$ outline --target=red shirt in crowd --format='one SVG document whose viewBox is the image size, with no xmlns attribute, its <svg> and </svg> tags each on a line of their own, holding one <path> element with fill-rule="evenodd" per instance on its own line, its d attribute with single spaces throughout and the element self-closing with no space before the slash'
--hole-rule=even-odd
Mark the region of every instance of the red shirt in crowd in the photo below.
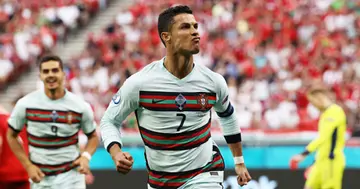
<svg viewBox="0 0 360 189">
<path fill-rule="evenodd" d="M 16 157 L 12 151 L 9 146 L 6 138 L 6 134 L 8 127 L 7 121 L 9 116 L 8 114 L 0 113 L 0 137 L 1 141 L 0 146 L 0 182 L 8 181 L 15 182 L 23 181 L 27 181 L 29 178 L 26 171 L 23 167 L 19 160 Z M 28 156 L 28 142 L 25 128 L 23 131 L 21 131 L 19 135 L 26 153 Z"/>
</svg>

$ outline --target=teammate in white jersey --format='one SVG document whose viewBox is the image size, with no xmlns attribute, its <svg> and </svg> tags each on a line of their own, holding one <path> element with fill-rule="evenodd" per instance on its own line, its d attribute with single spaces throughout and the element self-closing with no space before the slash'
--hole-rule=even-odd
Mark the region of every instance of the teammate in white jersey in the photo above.
<svg viewBox="0 0 360 189">
<path fill-rule="evenodd" d="M 242 151 L 240 127 L 237 126 L 236 115 L 228 97 L 228 88 L 225 80 L 222 76 L 199 64 L 193 63 L 193 54 L 199 53 L 199 41 L 198 24 L 195 19 L 190 8 L 186 6 L 177 6 L 168 9 L 161 13 L 158 20 L 158 28 L 160 37 L 166 48 L 168 54 L 162 59 L 150 64 L 126 80 L 124 84 L 113 98 L 101 122 L 101 133 L 105 147 L 111 155 L 116 165 L 118 171 L 125 174 L 132 169 L 133 159 L 130 154 L 121 150 L 122 145 L 120 132 L 118 128 L 130 113 L 135 111 L 141 136 L 145 145 L 145 156 L 149 175 L 148 188 L 157 188 L 170 189 L 174 188 L 189 189 L 222 189 L 224 164 L 221 154 L 212 139 L 210 131 L 211 123 L 211 108 L 214 107 L 222 123 L 224 135 L 234 157 L 236 174 L 238 175 L 238 183 L 242 186 L 247 184 L 251 178 L 245 166 Z"/>
<path fill-rule="evenodd" d="M 41 58 L 39 65 L 40 71 L 40 77 L 44 84 L 44 89 L 33 92 L 27 95 L 18 101 L 8 121 L 9 127 L 7 137 L 10 146 L 14 153 L 26 169 L 31 180 L 31 189 L 85 189 L 85 174 L 89 174 L 89 162 L 98 145 L 98 138 L 95 131 L 96 127 L 91 106 L 80 98 L 65 89 L 63 84 L 65 77 L 62 60 L 58 56 L 49 55 Z M 25 125 L 28 134 L 29 146 L 29 157 L 27 157 L 21 145 L 17 139 L 18 133 L 22 130 Z M 78 142 L 78 133 L 81 128 L 88 138 L 88 142 L 83 153 L 80 152 Z"/>
</svg>

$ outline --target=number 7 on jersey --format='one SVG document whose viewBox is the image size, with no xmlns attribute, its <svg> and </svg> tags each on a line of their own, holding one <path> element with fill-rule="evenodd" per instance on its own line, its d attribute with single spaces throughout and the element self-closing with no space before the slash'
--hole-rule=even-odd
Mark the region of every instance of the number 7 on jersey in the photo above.
<svg viewBox="0 0 360 189">
<path fill-rule="evenodd" d="M 181 122 L 178 128 L 177 127 L 177 132 L 178 130 L 179 132 L 182 127 L 185 121 L 186 117 L 186 115 L 182 113 L 179 113 L 175 115 L 177 116 L 181 116 L 182 118 Z"/>
</svg>

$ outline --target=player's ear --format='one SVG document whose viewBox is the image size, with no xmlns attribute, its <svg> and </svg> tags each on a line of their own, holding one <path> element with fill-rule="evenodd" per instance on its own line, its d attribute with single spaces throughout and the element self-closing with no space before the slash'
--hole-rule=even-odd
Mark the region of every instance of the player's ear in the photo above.
<svg viewBox="0 0 360 189">
<path fill-rule="evenodd" d="M 41 78 L 39 79 L 43 81 L 43 76 L 42 78 L 41 69 L 38 74 L 38 77 Z"/>
<path fill-rule="evenodd" d="M 170 33 L 168 32 L 163 32 L 162 31 L 161 36 L 162 39 L 165 43 L 170 41 L 171 39 Z"/>
</svg>

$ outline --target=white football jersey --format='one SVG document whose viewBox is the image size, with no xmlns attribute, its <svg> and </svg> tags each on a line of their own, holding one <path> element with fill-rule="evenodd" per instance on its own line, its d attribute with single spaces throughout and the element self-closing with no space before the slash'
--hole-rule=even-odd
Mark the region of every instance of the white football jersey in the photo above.
<svg viewBox="0 0 360 189">
<path fill-rule="evenodd" d="M 202 172 L 214 170 L 224 170 L 223 160 L 212 139 L 210 131 L 211 123 L 211 108 L 214 107 L 222 122 L 224 135 L 230 141 L 240 135 L 240 128 L 236 124 L 234 110 L 229 101 L 227 84 L 222 76 L 199 64 L 195 64 L 190 74 L 182 79 L 175 78 L 164 66 L 164 58 L 146 66 L 142 70 L 128 78 L 114 97 L 101 121 L 101 134 L 106 149 L 113 143 L 121 144 L 121 136 L 118 128 L 130 113 L 135 111 L 141 136 L 145 145 L 145 156 L 149 172 L 149 184 L 155 188 L 177 188 L 193 177 Z"/>
<path fill-rule="evenodd" d="M 80 156 L 80 152 L 78 143 L 79 131 L 81 128 L 85 134 L 89 135 L 95 131 L 96 125 L 94 121 L 93 112 L 89 104 L 69 91 L 68 90 L 63 98 L 55 100 L 48 98 L 43 90 L 38 90 L 25 96 L 19 100 L 14 108 L 8 121 L 10 127 L 14 130 L 19 132 L 26 126 L 29 144 L 29 150 L 30 160 L 36 165 L 47 175 L 52 175 L 67 171 L 73 168 L 71 164 L 74 160 Z"/>
</svg>

